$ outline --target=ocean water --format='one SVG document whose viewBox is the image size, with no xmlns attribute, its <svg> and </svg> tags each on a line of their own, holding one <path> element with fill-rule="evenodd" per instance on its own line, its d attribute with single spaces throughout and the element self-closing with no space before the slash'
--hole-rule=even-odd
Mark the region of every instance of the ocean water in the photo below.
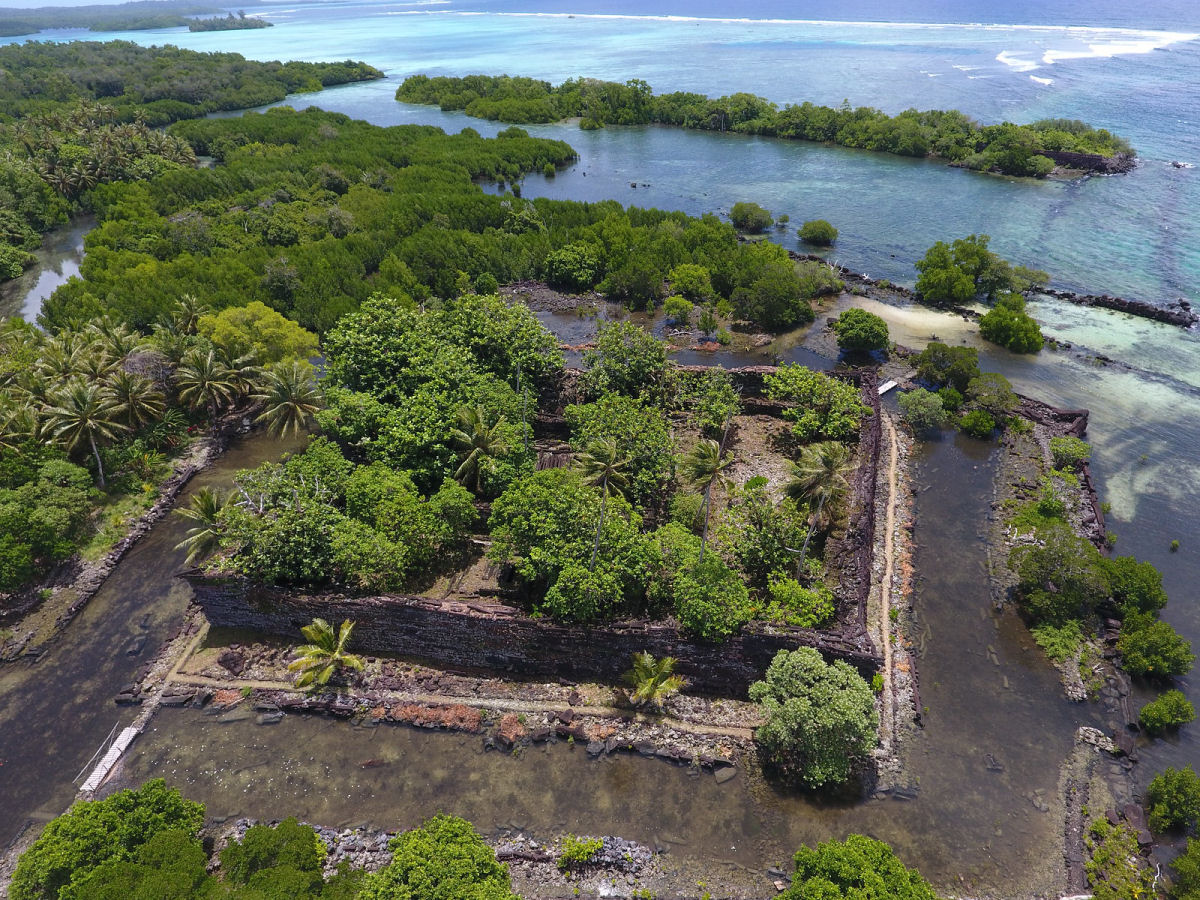
<svg viewBox="0 0 1200 900">
<path fill-rule="evenodd" d="M 289 99 L 296 106 L 313 104 L 380 124 L 416 122 L 492 134 L 501 126 L 392 100 L 397 81 L 411 73 L 508 73 L 558 80 L 575 76 L 645 79 L 659 91 L 754 92 L 781 103 L 805 100 L 871 105 L 893 112 L 909 107 L 955 107 L 983 121 L 1076 117 L 1125 135 L 1140 151 L 1141 166 L 1129 176 L 1034 182 L 980 175 L 929 162 L 795 142 L 644 127 L 583 132 L 570 125 L 539 126 L 529 131 L 569 141 L 580 152 L 580 162 L 553 178 L 527 177 L 523 194 L 720 213 L 738 200 L 753 200 L 793 221 L 826 217 L 842 231 L 831 258 L 871 275 L 912 283 L 914 262 L 933 241 L 986 231 L 1003 256 L 1048 270 L 1058 286 L 1164 302 L 1180 297 L 1200 300 L 1200 169 L 1175 168 L 1172 161 L 1200 164 L 1200 3 L 1184 2 L 917 0 L 902 5 L 881 0 L 735 3 L 658 0 L 421 0 L 406 3 L 277 3 L 256 11 L 278 24 L 268 30 L 194 34 L 178 29 L 108 35 L 147 44 L 171 43 L 199 50 L 233 50 L 255 59 L 364 60 L 386 71 L 388 79 Z M 1112 502 L 1119 549 L 1160 566 L 1172 601 L 1165 616 L 1200 647 L 1200 476 L 1200 338 L 1163 325 L 1046 300 L 1030 306 L 1050 333 L 1121 361 L 1109 366 L 1069 353 L 1022 357 L 982 344 L 985 367 L 1004 372 L 1020 390 L 1061 405 L 1091 408 L 1096 471 L 1104 499 Z M 936 333 L 946 340 L 978 343 L 974 330 L 922 310 L 887 311 L 897 341 L 916 347 Z M 1195 729 L 1146 749 L 1139 777 L 1200 758 Z M 102 36 L 59 31 L 42 37 L 61 41 Z M 1181 685 L 1200 704 L 1200 678 Z M 1182 540 L 1180 553 L 1167 552 L 1172 539 Z M 797 247 L 789 233 L 774 238 Z"/>
<path fill-rule="evenodd" d="M 1015 183 L 930 162 L 769 139 L 642 128 L 585 133 L 568 124 L 531 129 L 570 141 L 581 153 L 581 163 L 548 185 L 531 178 L 526 193 L 589 199 L 605 197 L 696 212 L 724 210 L 739 200 L 753 200 L 795 222 L 826 217 L 842 230 L 836 255 L 843 264 L 903 283 L 913 280 L 912 262 L 934 241 L 985 231 L 1005 256 L 1049 270 L 1058 286 L 1160 301 L 1200 297 L 1200 169 L 1176 169 L 1171 162 L 1200 162 L 1200 8 L 1177 0 L 1141 5 L 1134 11 L 1114 2 L 1000 3 L 983 2 L 853 3 L 720 3 L 481 0 L 421 0 L 268 5 L 259 13 L 277 24 L 268 30 L 192 34 L 181 29 L 111 34 L 144 44 L 171 43 L 199 50 L 235 50 L 255 59 L 366 60 L 389 74 L 383 83 L 344 87 L 290 101 L 300 106 L 312 103 L 384 124 L 419 121 L 491 132 L 487 123 L 393 102 L 395 83 L 410 73 L 506 72 L 558 81 L 571 76 L 646 80 L 658 90 L 693 90 L 715 95 L 744 89 L 783 103 L 804 101 L 872 105 L 894 113 L 905 108 L 958 108 L 983 121 L 1076 117 L 1126 136 L 1141 153 L 1142 165 L 1129 177 Z M 68 40 L 96 36 L 54 31 L 42 39 Z"/>
</svg>

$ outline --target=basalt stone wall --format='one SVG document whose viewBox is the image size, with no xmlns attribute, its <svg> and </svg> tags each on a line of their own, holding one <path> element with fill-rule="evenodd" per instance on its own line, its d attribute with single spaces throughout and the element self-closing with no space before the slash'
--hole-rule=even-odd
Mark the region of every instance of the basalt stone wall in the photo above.
<svg viewBox="0 0 1200 900">
<path fill-rule="evenodd" d="M 1123 174 L 1132 171 L 1137 166 L 1136 157 L 1127 153 L 1120 153 L 1110 157 L 1094 154 L 1064 151 L 1039 150 L 1039 154 L 1047 157 L 1060 166 L 1102 174 Z"/>
<path fill-rule="evenodd" d="M 198 603 L 213 626 L 247 628 L 295 640 L 301 627 L 317 616 L 335 623 L 347 618 L 356 622 L 353 645 L 359 652 L 389 653 L 425 660 L 453 670 L 486 670 L 507 676 L 617 683 L 634 652 L 647 651 L 658 657 L 672 656 L 678 659 L 677 671 L 686 677 L 695 691 L 743 699 L 750 684 L 760 678 L 777 652 L 807 646 L 816 648 L 828 659 L 843 659 L 869 678 L 882 664 L 871 644 L 855 634 L 821 633 L 805 629 L 750 626 L 732 640 L 717 646 L 696 642 L 671 623 L 621 622 L 599 627 L 568 626 L 530 617 L 516 608 L 488 600 L 461 601 L 397 595 L 355 597 L 332 594 L 302 594 L 256 584 L 237 575 L 207 575 L 191 571 L 183 576 L 192 586 Z"/>
<path fill-rule="evenodd" d="M 1089 411 L 1085 409 L 1077 410 L 1061 409 L 1018 394 L 1020 401 L 1018 415 L 1045 427 L 1050 436 L 1069 436 L 1083 438 L 1087 430 Z M 1078 475 L 1087 508 L 1084 513 L 1083 523 L 1087 538 L 1101 550 L 1108 549 L 1106 521 L 1089 463 L 1083 462 Z"/>
<path fill-rule="evenodd" d="M 866 631 L 866 610 L 872 579 L 877 471 L 882 433 L 881 408 L 877 376 L 874 370 L 864 369 L 855 373 L 855 379 L 860 385 L 862 401 L 872 410 L 872 415 L 864 419 L 860 431 L 858 451 L 861 462 L 850 480 L 851 486 L 847 527 L 844 533 L 832 541 L 825 558 L 838 573 L 839 620 L 845 632 L 855 634 L 855 639 L 864 645 L 874 647 Z"/>
</svg>

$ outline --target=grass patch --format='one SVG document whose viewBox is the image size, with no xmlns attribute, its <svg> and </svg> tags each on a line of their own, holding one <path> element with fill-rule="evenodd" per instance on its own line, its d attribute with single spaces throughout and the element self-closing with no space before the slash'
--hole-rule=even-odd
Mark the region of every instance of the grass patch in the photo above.
<svg viewBox="0 0 1200 900">
<path fill-rule="evenodd" d="M 1051 660 L 1056 663 L 1061 663 L 1073 658 L 1083 644 L 1084 639 L 1079 621 L 1069 621 L 1061 627 L 1045 624 L 1034 627 L 1031 632 L 1035 640 Z"/>
</svg>

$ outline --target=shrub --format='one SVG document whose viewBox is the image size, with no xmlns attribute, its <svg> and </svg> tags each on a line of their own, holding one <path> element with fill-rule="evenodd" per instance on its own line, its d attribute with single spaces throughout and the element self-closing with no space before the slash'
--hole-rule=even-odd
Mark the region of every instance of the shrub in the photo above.
<svg viewBox="0 0 1200 900">
<path fill-rule="evenodd" d="M 729 568 L 716 554 L 710 551 L 700 560 L 677 574 L 674 580 L 675 615 L 687 631 L 707 641 L 723 641 L 736 632 L 752 618 L 747 588 L 737 573 Z"/>
<path fill-rule="evenodd" d="M 1046 623 L 1061 627 L 1072 621 L 1080 621 L 1094 615 L 1097 604 L 1107 598 L 1110 589 L 1100 554 L 1090 542 L 1077 536 L 1066 523 L 1058 522 L 1044 526 L 1040 531 L 1041 543 L 1016 548 L 1010 555 L 1010 567 L 1017 571 L 1019 600 L 1022 609 L 1038 624 Z"/>
<path fill-rule="evenodd" d="M 730 218 L 735 227 L 740 230 L 755 233 L 761 233 L 773 224 L 773 219 L 769 211 L 755 203 L 742 201 L 734 204 L 730 212 Z"/>
<path fill-rule="evenodd" d="M 613 617 L 614 611 L 620 608 L 623 595 L 621 582 L 604 568 L 590 569 L 580 563 L 571 562 L 564 567 L 543 599 L 542 608 L 556 619 L 567 622 L 590 623 Z"/>
<path fill-rule="evenodd" d="M 1108 577 L 1113 598 L 1120 607 L 1121 617 L 1125 619 L 1136 619 L 1138 613 L 1154 613 L 1166 605 L 1168 597 L 1162 585 L 1162 575 L 1151 563 L 1138 561 L 1129 555 L 1104 559 L 1102 563 Z"/>
<path fill-rule="evenodd" d="M 778 896 L 789 900 L 903 900 L 936 900 L 937 896 L 927 881 L 915 870 L 906 868 L 887 844 L 862 835 L 850 834 L 844 842 L 832 841 L 819 843 L 815 848 L 802 847 L 794 856 L 795 872 L 790 888 Z"/>
<path fill-rule="evenodd" d="M 813 588 L 805 588 L 796 579 L 780 574 L 774 574 L 767 579 L 770 603 L 761 616 L 765 620 L 788 625 L 809 628 L 818 628 L 824 626 L 832 619 L 835 612 L 835 598 L 829 588 L 822 583 Z"/>
<path fill-rule="evenodd" d="M 469 823 L 459 818 L 440 815 L 428 821 L 420 828 L 401 834 L 391 840 L 392 861 L 381 870 L 366 877 L 357 900 L 520 900 L 512 891 L 507 866 L 498 862 L 493 851 L 482 840 Z"/>
<path fill-rule="evenodd" d="M 826 664 L 817 649 L 801 648 L 794 651 L 779 651 L 762 680 L 750 687 L 750 699 L 762 704 L 768 721 L 755 732 L 765 761 L 781 777 L 809 788 L 819 788 L 844 782 L 876 744 L 878 720 L 870 685 L 851 667 L 841 660 Z"/>
<path fill-rule="evenodd" d="M 961 393 L 965 392 L 971 380 L 980 374 L 978 362 L 978 349 L 971 347 L 953 347 L 938 341 L 933 341 L 916 357 L 915 362 L 918 375 L 923 381 L 938 387 L 948 385 Z"/>
<path fill-rule="evenodd" d="M 603 847 L 603 841 L 598 838 L 581 839 L 572 834 L 568 834 L 562 839 L 561 850 L 557 863 L 558 868 L 565 872 L 570 871 L 590 863 Z"/>
<path fill-rule="evenodd" d="M 1152 830 L 1160 833 L 1173 829 L 1193 828 L 1200 817 L 1200 779 L 1189 765 L 1181 769 L 1167 768 L 1153 779 L 1147 789 L 1146 800 L 1149 813 L 1149 823 Z"/>
<path fill-rule="evenodd" d="M 857 350 L 870 351 L 884 349 L 888 346 L 889 336 L 887 324 L 881 317 L 862 309 L 854 308 L 842 312 L 832 326 L 833 330 L 837 333 L 839 347 L 846 350 Z"/>
<path fill-rule="evenodd" d="M 669 271 L 668 278 L 673 292 L 695 302 L 701 302 L 709 300 L 714 295 L 709 270 L 703 266 L 693 263 L 681 263 Z"/>
<path fill-rule="evenodd" d="M 1185 850 L 1175 860 L 1173 864 L 1175 875 L 1170 896 L 1176 900 L 1200 900 L 1200 840 L 1189 839 Z"/>
<path fill-rule="evenodd" d="M 1075 656 L 1084 640 L 1079 622 L 1071 620 L 1060 626 L 1044 624 L 1032 628 L 1031 633 L 1038 644 L 1052 661 L 1058 663 L 1064 662 Z"/>
<path fill-rule="evenodd" d="M 785 417 L 793 422 L 792 432 L 802 441 L 825 440 L 845 441 L 856 439 L 861 419 L 872 412 L 861 399 L 859 389 L 854 385 L 795 364 L 780 366 L 776 373 L 766 376 L 767 394 L 771 399 L 789 401 L 796 404 L 785 411 Z"/>
<path fill-rule="evenodd" d="M 1077 469 L 1091 457 L 1091 445 L 1075 436 L 1059 436 L 1050 439 L 1050 448 L 1055 468 L 1073 470 Z"/>
<path fill-rule="evenodd" d="M 1018 405 L 1018 399 L 1009 381 L 1002 374 L 987 372 L 974 377 L 969 381 L 965 395 L 971 405 L 986 412 L 997 422 L 1003 422 Z"/>
<path fill-rule="evenodd" d="M 951 386 L 947 386 L 937 390 L 937 395 L 942 401 L 943 406 L 948 413 L 954 413 L 960 410 L 964 401 L 963 395 L 955 388 Z"/>
<path fill-rule="evenodd" d="M 947 416 L 942 397 L 921 387 L 901 394 L 898 403 L 902 415 L 916 433 L 928 433 L 940 429 L 946 422 Z"/>
<path fill-rule="evenodd" d="M 307 881 L 310 888 L 318 888 L 323 884 L 322 867 L 326 854 L 326 847 L 311 827 L 300 824 L 292 817 L 284 820 L 276 826 L 256 825 L 249 828 L 240 842 L 232 842 L 220 852 L 221 872 L 227 881 L 255 886 L 266 886 L 284 878 L 293 883 Z"/>
<path fill-rule="evenodd" d="M 693 310 L 693 303 L 683 296 L 673 295 L 664 300 L 663 311 L 667 319 L 673 324 L 680 326 L 688 326 Z"/>
<path fill-rule="evenodd" d="M 573 291 L 588 291 L 597 284 L 602 274 L 602 263 L 596 248 L 589 244 L 581 242 L 577 242 L 552 251 L 546 255 L 543 265 L 544 277 L 549 284 L 562 290 Z"/>
<path fill-rule="evenodd" d="M 595 397 L 611 392 L 634 396 L 656 390 L 662 382 L 667 366 L 666 348 L 664 343 L 636 325 L 628 322 L 601 323 L 597 336 L 595 348 L 585 352 L 583 361 L 586 371 L 582 381 L 589 395 Z"/>
<path fill-rule="evenodd" d="M 798 237 L 804 242 L 819 246 L 831 246 L 837 239 L 839 230 L 825 220 L 810 220 L 803 223 L 798 232 Z"/>
<path fill-rule="evenodd" d="M 185 800 L 174 788 L 167 788 L 163 780 L 155 779 L 135 790 L 124 790 L 104 800 L 77 803 L 66 813 L 50 822 L 36 841 L 20 858 L 9 889 L 11 900 L 55 900 L 68 883 L 79 882 L 93 869 L 105 863 L 131 860 L 142 846 L 163 832 L 178 831 L 194 834 L 204 823 L 204 806 Z"/>
<path fill-rule="evenodd" d="M 999 298 L 995 306 L 979 319 L 980 332 L 984 339 L 1002 346 L 1016 353 L 1036 353 L 1043 347 L 1044 339 L 1037 322 L 1025 310 L 1026 303 L 1023 297 L 1014 293 L 1006 293 Z"/>
<path fill-rule="evenodd" d="M 990 438 L 996 427 L 996 423 L 993 417 L 984 410 L 977 409 L 966 412 L 958 421 L 959 428 L 965 433 L 973 437 L 983 440 Z"/>
<path fill-rule="evenodd" d="M 1175 631 L 1169 623 L 1157 621 L 1142 626 L 1130 628 L 1128 619 L 1118 641 L 1118 649 L 1122 656 L 1124 666 L 1131 674 L 1159 677 L 1180 676 L 1190 671 L 1195 659 L 1189 642 Z"/>
<path fill-rule="evenodd" d="M 1125 822 L 1113 827 L 1106 819 L 1099 819 L 1091 825 L 1084 842 L 1091 856 L 1085 866 L 1088 882 L 1095 900 L 1133 900 L 1154 895 L 1155 873 L 1141 861 L 1137 832 Z"/>
<path fill-rule="evenodd" d="M 1139 713 L 1139 722 L 1146 731 L 1153 733 L 1175 728 L 1193 721 L 1196 717 L 1195 709 L 1182 692 L 1177 690 L 1169 690 L 1143 706 Z"/>
</svg>

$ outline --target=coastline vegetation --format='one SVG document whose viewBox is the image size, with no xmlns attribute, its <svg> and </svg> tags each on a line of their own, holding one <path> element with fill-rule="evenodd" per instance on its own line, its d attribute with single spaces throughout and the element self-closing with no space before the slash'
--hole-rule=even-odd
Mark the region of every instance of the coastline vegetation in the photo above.
<svg viewBox="0 0 1200 900">
<path fill-rule="evenodd" d="M 244 11 L 240 11 L 236 16 L 231 12 L 224 17 L 218 16 L 207 18 L 192 19 L 188 21 L 188 29 L 192 32 L 202 32 L 259 29 L 272 27 L 274 23 L 258 17 L 247 17 Z"/>
<path fill-rule="evenodd" d="M 612 125 L 666 124 L 691 129 L 734 132 L 820 142 L 899 155 L 936 158 L 978 170 L 1020 176 L 1045 177 L 1056 165 L 1044 152 L 1066 151 L 1107 157 L 1134 153 L 1126 141 L 1103 129 L 1095 129 L 1078 120 L 1048 119 L 1021 126 L 1010 122 L 983 126 L 957 110 L 906 110 L 893 117 L 870 107 L 852 108 L 847 100 L 838 108 L 805 103 L 781 107 L 765 98 L 742 92 L 714 99 L 688 91 L 656 95 L 645 81 L 634 79 L 623 83 L 577 78 L 556 85 L 525 77 L 474 75 L 456 77 L 412 75 L 396 91 L 397 101 L 439 106 L 444 110 L 461 110 L 473 117 L 518 124 L 548 123 L 579 117 L 581 128 L 592 129 Z"/>
<path fill-rule="evenodd" d="M 19 36 L 52 29 L 74 29 L 85 28 L 93 32 L 139 30 L 178 27 L 189 24 L 188 16 L 221 12 L 221 7 L 210 3 L 197 3 L 192 0 L 133 0 L 133 2 L 76 6 L 46 6 L 30 8 L 11 8 L 0 10 L 0 36 Z"/>
<path fill-rule="evenodd" d="M 64 43 L 25 43 L 0 46 L 0 281 L 15 277 L 34 259 L 29 251 L 38 248 L 42 234 L 75 213 L 94 210 L 92 190 L 106 183 L 150 180 L 169 172 L 193 167 L 197 159 L 186 141 L 156 130 L 156 126 L 221 110 L 245 108 L 282 99 L 290 92 L 318 90 L 328 85 L 381 77 L 379 71 L 360 63 L 262 63 L 249 61 L 237 54 L 203 54 L 171 47 L 147 48 L 127 42 L 76 42 Z"/>
<path fill-rule="evenodd" d="M 18 860 L 8 895 L 14 900 L 116 900 L 120 898 L 195 898 L 199 900 L 265 900 L 285 896 L 299 900 L 521 900 L 513 891 L 509 869 L 467 820 L 444 814 L 434 815 L 417 828 L 396 833 L 389 842 L 390 860 L 373 873 L 343 861 L 330 876 L 325 873 L 329 849 L 315 828 L 288 817 L 274 825 L 256 824 L 233 831 L 221 851 L 210 853 L 214 834 L 204 829 L 205 809 L 159 779 L 101 800 L 80 802 L 52 821 Z M 935 894 L 918 872 L 903 865 L 888 844 L 857 834 L 801 849 L 794 856 L 795 874 L 790 888 L 780 896 L 788 898 L 894 897 L 900 900 L 934 900 Z M 596 863 L 605 845 L 604 839 L 563 835 L 556 866 L 569 880 L 572 872 Z M 633 896 L 651 896 L 636 889 Z"/>
</svg>

